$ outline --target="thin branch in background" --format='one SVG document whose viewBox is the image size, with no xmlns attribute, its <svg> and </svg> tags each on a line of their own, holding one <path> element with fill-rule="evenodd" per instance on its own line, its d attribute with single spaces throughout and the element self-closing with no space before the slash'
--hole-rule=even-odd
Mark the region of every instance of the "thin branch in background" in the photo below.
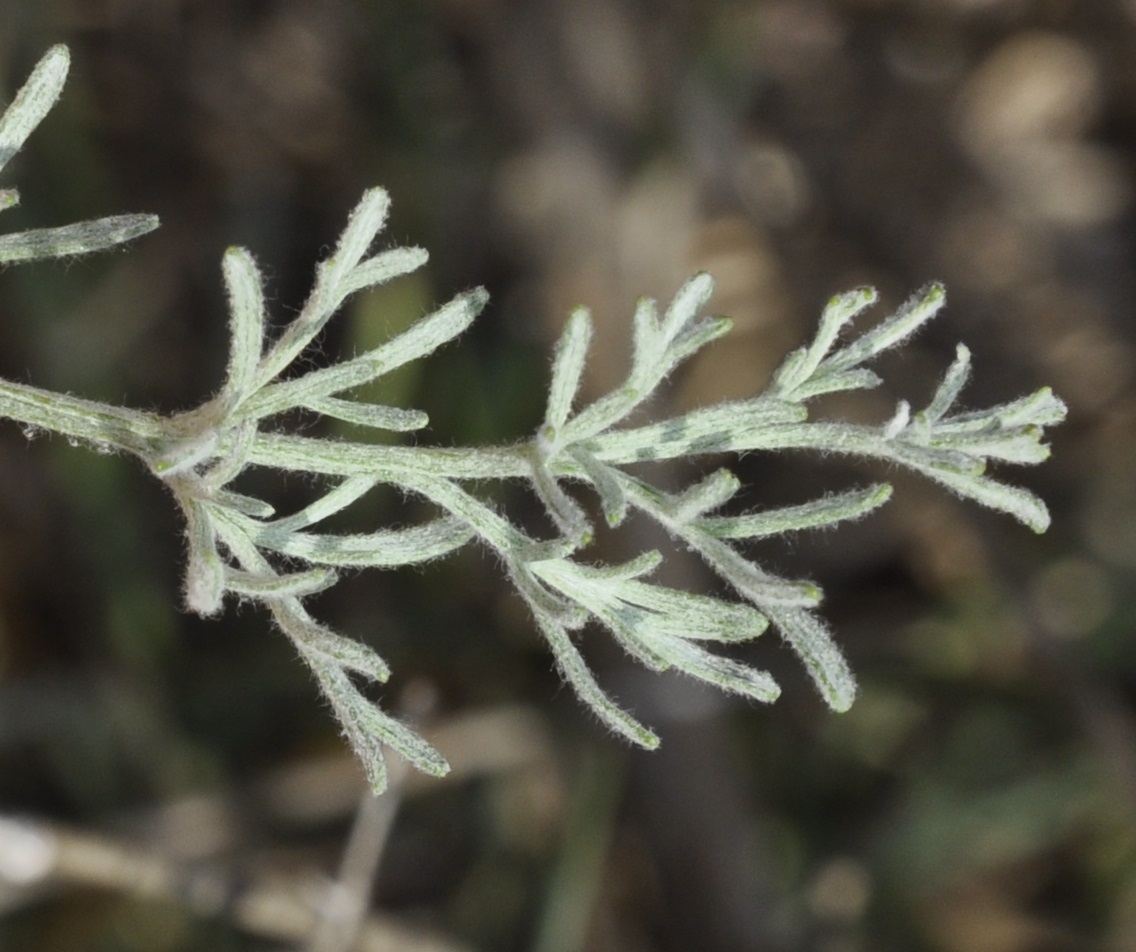
<svg viewBox="0 0 1136 952">
<path fill-rule="evenodd" d="M 242 931 L 319 952 L 467 952 L 462 944 L 442 935 L 406 926 L 395 917 L 369 911 L 370 886 L 399 809 L 404 800 L 432 788 L 401 762 L 393 763 L 391 796 L 373 797 L 356 761 L 346 755 L 282 767 L 251 786 L 249 793 L 270 816 L 295 823 L 323 822 L 343 815 L 349 801 L 357 803 L 355 824 L 336 878 L 331 881 L 313 869 L 246 879 L 244 874 L 206 856 L 189 860 L 148 844 L 184 840 L 184 811 L 175 803 L 139 818 L 134 825 L 148 832 L 141 843 L 75 829 L 46 820 L 0 815 L 0 913 L 76 888 L 108 890 L 143 899 L 174 900 L 196 915 L 225 918 Z M 554 748 L 539 719 L 530 711 L 512 706 L 465 714 L 433 725 L 427 733 L 433 742 L 458 742 L 462 753 L 442 783 L 552 769 Z M 232 801 L 217 795 L 195 804 L 194 816 L 209 815 L 211 825 L 224 830 L 238 830 L 238 809 Z M 211 839 L 212 853 L 232 853 L 240 845 L 222 836 Z"/>
<path fill-rule="evenodd" d="M 140 899 L 176 901 L 195 914 L 210 917 L 223 915 L 238 928 L 264 938 L 296 944 L 305 943 L 319 922 L 318 909 L 333 901 L 327 888 L 320 889 L 309 877 L 265 876 L 248 881 L 233 872 L 212 868 L 187 869 L 180 863 L 110 837 L 86 833 L 48 822 L 26 819 L 0 818 L 0 880 L 20 889 L 44 890 L 66 886 L 111 890 Z M 439 934 L 405 925 L 392 916 L 372 913 L 359 924 L 354 948 L 358 952 L 466 952 L 465 946 Z"/>
<path fill-rule="evenodd" d="M 403 762 L 391 766 L 387 794 L 376 798 L 369 790 L 361 794 L 359 805 L 337 877 L 328 887 L 307 952 L 349 952 L 356 947 L 357 940 L 366 922 L 375 877 L 398 810 L 402 801 L 402 785 L 407 769 Z"/>
<path fill-rule="evenodd" d="M 397 761 L 389 768 L 387 789 L 384 797 L 375 797 L 370 790 L 361 793 L 350 833 L 336 878 L 328 885 L 325 902 L 320 907 L 318 920 L 307 946 L 307 952 L 352 952 L 365 924 L 381 859 L 403 799 L 408 767 L 404 761 Z M 424 702 L 414 706 L 424 708 L 408 718 L 421 722 L 428 713 L 426 709 L 433 706 L 434 696 L 433 690 L 426 686 L 422 691 L 404 691 L 404 705 L 407 697 L 418 697 Z"/>
</svg>

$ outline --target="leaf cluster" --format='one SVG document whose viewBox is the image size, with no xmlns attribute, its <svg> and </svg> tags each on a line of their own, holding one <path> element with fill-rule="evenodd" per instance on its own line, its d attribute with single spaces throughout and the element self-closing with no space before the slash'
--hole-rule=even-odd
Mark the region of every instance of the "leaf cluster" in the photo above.
<svg viewBox="0 0 1136 952">
<path fill-rule="evenodd" d="M 768 673 L 713 650 L 755 638 L 772 625 L 799 656 L 827 704 L 840 712 L 852 705 L 856 682 L 818 609 L 822 592 L 813 582 L 776 577 L 744 553 L 748 541 L 862 518 L 891 498 L 891 486 L 874 483 L 787 507 L 723 514 L 741 484 L 729 470 L 720 468 L 678 492 L 665 492 L 629 466 L 681 457 L 801 449 L 887 460 L 933 479 L 952 491 L 1044 532 L 1050 517 L 1039 498 L 987 475 L 989 462 L 1035 464 L 1048 457 L 1043 430 L 1063 419 L 1066 407 L 1047 389 L 987 410 L 960 410 L 957 402 L 970 373 L 970 352 L 962 345 L 928 406 L 916 412 L 902 400 L 891 418 L 871 426 L 813 418 L 809 403 L 825 393 L 878 387 L 882 381 L 869 365 L 881 353 L 908 340 L 944 306 L 944 289 L 933 283 L 880 323 L 854 334 L 850 326 L 877 298 L 865 287 L 831 299 L 812 341 L 789 354 L 766 390 L 746 400 L 724 403 L 641 425 L 628 422 L 678 366 L 731 329 L 728 318 L 702 316 L 714 288 L 710 275 L 694 275 L 663 310 L 646 298 L 634 308 L 632 365 L 623 383 L 585 406 L 577 406 L 594 328 L 586 308 L 573 312 L 556 347 L 544 420 L 530 440 L 511 446 L 443 449 L 302 436 L 284 429 L 296 409 L 366 428 L 411 433 L 429 424 L 423 411 L 358 402 L 351 392 L 455 339 L 469 327 L 488 299 L 482 288 L 463 293 L 371 351 L 326 367 L 307 367 L 302 357 L 349 297 L 415 270 L 428 258 L 421 248 L 372 249 L 390 206 L 386 192 L 372 188 L 355 207 L 332 254 L 318 265 L 308 301 L 280 334 L 271 335 L 262 275 L 248 250 L 230 247 L 221 265 L 229 302 L 231 348 L 225 380 L 217 396 L 190 412 L 165 418 L 0 381 L 0 415 L 136 454 L 170 488 L 187 522 L 186 604 L 199 615 L 215 615 L 229 596 L 262 604 L 308 664 L 378 792 L 386 784 L 382 748 L 389 747 L 429 774 L 449 769 L 440 752 L 365 696 L 365 687 L 388 679 L 389 668 L 373 648 L 331 630 L 308 614 L 303 600 L 335 583 L 340 570 L 425 563 L 475 541 L 495 552 L 552 651 L 561 672 L 587 706 L 614 731 L 644 748 L 658 745 L 658 737 L 602 690 L 578 647 L 575 634 L 588 623 L 600 624 L 633 658 L 654 671 L 674 670 L 757 701 L 773 701 L 781 690 Z M 618 528 L 633 510 L 655 521 L 681 546 L 697 554 L 736 593 L 737 601 L 680 591 L 650 580 L 664 555 L 652 550 L 618 566 L 583 560 L 596 531 L 574 493 L 583 486 L 596 493 L 606 525 Z M 0 237 L 0 262 L 88 252 L 120 243 L 157 226 L 153 216 L 124 216 Z M 437 515 L 421 525 L 354 534 L 327 532 L 320 525 L 382 483 L 429 501 Z M 66 72 L 67 50 L 56 46 L 45 56 L 0 122 L 0 165 L 18 149 L 58 97 Z M 269 503 L 231 488 L 249 466 L 316 475 L 327 489 L 302 510 L 279 516 Z M 527 533 L 469 488 L 483 479 L 526 479 L 557 530 L 545 539 Z M 16 192 L 4 191 L 0 205 L 15 204 Z"/>
</svg>

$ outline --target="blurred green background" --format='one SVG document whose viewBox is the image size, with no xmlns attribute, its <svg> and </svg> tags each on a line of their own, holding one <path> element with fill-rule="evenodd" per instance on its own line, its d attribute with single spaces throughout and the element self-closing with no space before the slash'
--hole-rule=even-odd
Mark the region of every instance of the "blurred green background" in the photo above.
<svg viewBox="0 0 1136 952">
<path fill-rule="evenodd" d="M 1136 951 L 1136 406 L 1132 302 L 1136 291 L 1136 4 L 1131 0 L 247 0 L 16 0 L 0 4 L 0 100 L 7 102 L 49 44 L 70 44 L 73 67 L 62 101 L 4 174 L 23 202 L 3 217 L 5 231 L 127 211 L 159 213 L 164 227 L 120 254 L 8 268 L 0 277 L 0 373 L 11 379 L 164 412 L 188 408 L 216 390 L 224 367 L 226 318 L 218 261 L 227 244 L 250 246 L 270 277 L 269 298 L 281 323 L 302 303 L 313 269 L 364 188 L 382 183 L 395 199 L 388 240 L 430 249 L 428 269 L 353 304 L 322 341 L 325 357 L 364 348 L 464 287 L 486 285 L 492 304 L 465 339 L 387 384 L 385 396 L 430 412 L 429 441 L 460 444 L 520 439 L 539 421 L 550 347 L 572 305 L 591 305 L 599 328 L 590 391 L 610 386 L 624 369 L 635 296 L 669 297 L 693 270 L 716 275 L 715 309 L 736 318 L 735 332 L 677 376 L 666 405 L 681 408 L 754 393 L 836 291 L 869 282 L 891 308 L 931 278 L 948 284 L 949 309 L 912 345 L 884 363 L 888 393 L 828 408 L 856 418 L 886 420 L 897 397 L 925 400 L 962 339 L 974 352 L 973 407 L 1052 385 L 1072 409 L 1043 468 L 1004 473 L 1047 499 L 1055 524 L 1043 537 L 911 478 L 829 459 L 748 457 L 736 464 L 753 506 L 785 503 L 883 476 L 897 481 L 896 499 L 867 523 L 769 544 L 763 553 L 774 570 L 816 578 L 863 691 L 849 714 L 831 715 L 773 635 L 745 653 L 783 680 L 783 700 L 763 709 L 634 669 L 595 631 L 585 641 L 602 683 L 663 735 L 662 750 L 645 755 L 610 740 L 560 684 L 525 613 L 488 556 L 472 550 L 421 571 L 358 574 L 314 604 L 318 616 L 374 645 L 396 671 L 382 702 L 433 724 L 445 755 L 470 761 L 462 778 L 405 783 L 371 891 L 373 917 L 419 927 L 424 948 L 610 952 Z M 208 623 L 180 611 L 181 526 L 160 485 L 130 460 L 103 456 L 0 424 L 0 814 L 51 823 L 71 850 L 43 882 L 0 876 L 0 949 L 218 952 L 304 947 L 298 937 L 256 922 L 241 903 L 252 883 L 295 892 L 334 874 L 360 797 L 360 780 L 306 671 L 260 613 L 236 608 Z M 418 518 L 413 502 L 378 494 L 365 515 L 376 525 Z M 638 525 L 602 544 L 608 558 L 622 558 L 660 541 Z M 713 583 L 683 552 L 670 554 L 668 581 L 699 590 Z M 165 862 L 174 879 L 148 898 L 141 856 Z M 523 492 L 497 495 L 520 520 L 533 518 Z M 205 869 L 226 895 L 206 901 L 193 885 Z M 284 505 L 312 488 L 285 484 L 272 490 Z"/>
</svg>

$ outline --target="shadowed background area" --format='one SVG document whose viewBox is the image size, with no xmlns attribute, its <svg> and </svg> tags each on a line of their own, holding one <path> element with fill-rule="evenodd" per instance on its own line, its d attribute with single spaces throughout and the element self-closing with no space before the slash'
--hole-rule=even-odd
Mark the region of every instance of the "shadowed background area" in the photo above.
<svg viewBox="0 0 1136 952">
<path fill-rule="evenodd" d="M 335 882 L 370 907 L 357 947 L 606 952 L 1136 951 L 1136 405 L 1132 303 L 1136 289 L 1136 4 L 1131 0 L 374 0 L 145 0 L 48 0 L 0 5 L 0 99 L 6 104 L 48 45 L 67 42 L 73 66 L 63 98 L 3 177 L 22 192 L 5 232 L 122 212 L 157 212 L 164 226 L 120 254 L 8 268 L 0 277 L 0 375 L 85 396 L 170 412 L 191 407 L 218 389 L 227 357 L 220 255 L 229 243 L 249 246 L 270 278 L 268 294 L 280 323 L 303 303 L 311 276 L 364 189 L 381 183 L 394 197 L 388 240 L 429 248 L 428 268 L 350 304 L 322 340 L 323 357 L 366 349 L 459 290 L 484 284 L 493 300 L 463 340 L 388 380 L 372 396 L 430 412 L 429 441 L 454 445 L 519 440 L 541 420 L 549 351 L 573 305 L 590 305 L 598 324 L 588 392 L 600 394 L 624 374 L 635 297 L 667 299 L 696 270 L 716 276 L 714 310 L 734 317 L 735 331 L 676 375 L 665 406 L 680 409 L 753 394 L 837 291 L 868 283 L 881 289 L 883 315 L 932 278 L 948 285 L 949 307 L 914 343 L 882 364 L 888 392 L 825 406 L 852 419 L 885 421 L 899 397 L 925 402 L 962 339 L 976 366 L 964 403 L 984 407 L 1051 384 L 1072 410 L 1044 467 L 1003 473 L 1048 500 L 1055 523 L 1043 537 L 906 475 L 805 455 L 730 461 L 754 506 L 784 504 L 882 477 L 896 481 L 895 499 L 865 523 L 766 544 L 771 568 L 816 579 L 862 690 L 849 714 L 831 715 L 773 635 L 745 650 L 785 685 L 779 703 L 764 709 L 630 666 L 597 630 L 582 641 L 602 683 L 663 736 L 662 749 L 646 755 L 608 739 L 559 681 L 530 621 L 490 557 L 473 549 L 419 571 L 359 574 L 312 603 L 316 615 L 374 646 L 396 672 L 381 701 L 424 723 L 456 768 L 452 781 L 407 777 L 376 808 L 302 665 L 262 614 L 237 607 L 208 623 L 181 612 L 182 529 L 160 484 L 136 465 L 0 426 L 0 947 L 51 952 L 349 948 L 313 923 L 334 920 Z M 696 562 L 634 524 L 599 543 L 608 560 L 662 546 L 665 582 L 700 591 L 714 583 Z M 374 526 L 416 519 L 414 502 L 377 492 L 367 513 Z M 486 488 L 519 519 L 541 526 L 524 490 Z M 301 501 L 312 487 L 282 483 L 275 498 Z M 378 869 L 340 857 L 350 840 Z"/>
</svg>

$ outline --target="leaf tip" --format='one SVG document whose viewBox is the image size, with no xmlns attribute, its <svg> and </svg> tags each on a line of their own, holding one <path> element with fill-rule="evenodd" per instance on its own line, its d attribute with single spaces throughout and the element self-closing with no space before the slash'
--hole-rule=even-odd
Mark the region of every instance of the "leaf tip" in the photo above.
<svg viewBox="0 0 1136 952">
<path fill-rule="evenodd" d="M 478 316 L 487 304 L 490 298 L 489 292 L 483 287 L 479 286 L 468 291 L 463 295 L 463 300 L 467 311 L 473 316 Z"/>
<path fill-rule="evenodd" d="M 54 65 L 62 64 L 65 67 L 69 66 L 70 60 L 70 54 L 69 47 L 63 43 L 58 43 L 49 48 L 43 59 L 44 62 L 48 62 Z"/>
</svg>

